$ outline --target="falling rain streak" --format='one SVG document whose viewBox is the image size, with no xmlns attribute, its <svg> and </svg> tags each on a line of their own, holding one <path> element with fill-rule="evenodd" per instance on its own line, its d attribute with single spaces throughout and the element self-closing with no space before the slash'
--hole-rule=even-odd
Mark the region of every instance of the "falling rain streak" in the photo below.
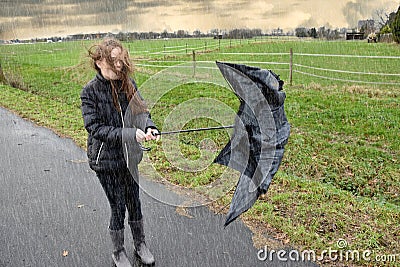
<svg viewBox="0 0 400 267">
<path fill-rule="evenodd" d="M 113 32 L 143 32 L 154 31 L 159 32 L 166 31 L 171 32 L 182 30 L 190 32 L 197 31 L 206 32 L 212 29 L 230 30 L 236 28 L 249 28 L 260 29 L 265 32 L 270 32 L 274 29 L 279 28 L 285 31 L 292 31 L 297 27 L 317 27 L 326 26 L 330 28 L 357 27 L 357 20 L 374 18 L 378 10 L 394 11 L 398 3 L 392 0 L 375 0 L 367 1 L 357 0 L 319 1 L 283 0 L 278 2 L 270 0 L 266 1 L 258 0 L 249 2 L 245 0 L 187 0 L 183 1 L 149 0 L 134 1 L 130 0 L 107 1 L 95 0 L 88 1 L 74 0 L 30 0 L 12 1 L 2 0 L 0 12 L 0 39 L 4 40 L 15 39 L 26 39 L 40 37 L 65 36 L 80 33 Z"/>
</svg>

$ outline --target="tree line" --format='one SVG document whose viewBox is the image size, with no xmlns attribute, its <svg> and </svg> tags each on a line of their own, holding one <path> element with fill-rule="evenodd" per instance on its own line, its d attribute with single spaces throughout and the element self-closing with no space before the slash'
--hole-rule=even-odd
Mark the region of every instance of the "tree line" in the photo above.
<svg viewBox="0 0 400 267">
<path fill-rule="evenodd" d="M 378 18 L 377 24 L 378 30 L 375 29 L 375 25 L 370 26 L 369 21 L 375 21 L 373 20 L 366 20 L 364 24 L 360 27 L 359 32 L 364 33 L 364 39 L 371 33 L 376 34 L 378 39 L 381 35 L 390 34 L 392 35 L 395 42 L 400 43 L 400 5 L 396 13 L 396 11 L 387 14 L 382 10 L 377 10 L 376 14 Z M 318 29 L 314 28 L 299 27 L 295 29 L 295 36 L 301 37 L 323 38 L 328 39 L 337 39 L 341 38 L 348 31 L 344 29 L 340 30 L 332 30 L 328 28 L 322 27 Z"/>
</svg>

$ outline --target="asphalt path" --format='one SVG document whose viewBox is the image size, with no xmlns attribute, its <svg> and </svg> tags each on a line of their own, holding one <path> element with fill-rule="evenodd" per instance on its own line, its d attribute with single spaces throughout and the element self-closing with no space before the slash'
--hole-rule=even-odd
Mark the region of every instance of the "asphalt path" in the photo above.
<svg viewBox="0 0 400 267">
<path fill-rule="evenodd" d="M 60 137 L 50 130 L 27 121 L 0 107 L 0 142 L 1 146 L 0 161 L 0 267 L 27 266 L 110 266 L 111 258 L 111 244 L 107 228 L 109 219 L 109 205 L 94 172 L 90 170 L 86 160 L 86 153 L 70 139 Z M 163 203 L 141 191 L 142 210 L 144 215 L 147 244 L 155 255 L 157 266 L 306 266 L 317 266 L 312 263 L 280 260 L 275 256 L 273 261 L 259 259 L 259 250 L 253 246 L 251 231 L 239 219 L 223 229 L 224 215 L 216 215 L 206 207 L 202 206 L 187 209 L 187 216 L 178 213 L 175 206 Z M 140 265 L 133 255 L 133 242 L 130 233 L 125 231 L 126 249 L 134 266 Z M 183 197 L 154 182 L 153 188 L 167 198 L 175 199 Z"/>
</svg>

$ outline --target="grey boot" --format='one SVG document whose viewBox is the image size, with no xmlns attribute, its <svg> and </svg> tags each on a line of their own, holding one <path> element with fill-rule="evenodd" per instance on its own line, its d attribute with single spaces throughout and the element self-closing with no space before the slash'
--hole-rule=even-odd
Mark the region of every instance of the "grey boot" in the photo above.
<svg viewBox="0 0 400 267">
<path fill-rule="evenodd" d="M 135 251 L 137 255 L 142 262 L 143 263 L 147 265 L 151 265 L 155 263 L 155 261 L 154 257 L 146 245 L 145 240 L 145 238 L 143 226 L 143 220 L 138 220 L 140 221 L 129 221 L 129 225 L 130 225 L 133 237 L 135 249 Z"/>
<path fill-rule="evenodd" d="M 131 263 L 130 263 L 125 251 L 124 244 L 124 229 L 120 229 L 122 230 L 110 230 L 110 234 L 113 246 L 113 250 L 112 257 L 114 264 L 114 266 L 121 267 L 132 267 Z"/>
</svg>

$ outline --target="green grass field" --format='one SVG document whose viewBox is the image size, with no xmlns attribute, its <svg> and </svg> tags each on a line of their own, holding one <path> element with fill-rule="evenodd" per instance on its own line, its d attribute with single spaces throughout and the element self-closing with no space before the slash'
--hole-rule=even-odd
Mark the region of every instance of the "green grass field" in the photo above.
<svg viewBox="0 0 400 267">
<path fill-rule="evenodd" d="M 345 239 L 350 250 L 372 250 L 371 261 L 332 262 L 327 259 L 319 262 L 325 265 L 346 266 L 400 266 L 400 164 L 399 159 L 400 95 L 400 46 L 392 44 L 338 41 L 334 42 L 303 40 L 259 38 L 255 40 L 216 40 L 208 39 L 137 41 L 126 43 L 137 66 L 137 70 L 134 76 L 139 86 L 165 67 L 192 60 L 192 51 L 196 50 L 196 61 L 219 61 L 242 62 L 251 65 L 274 70 L 286 83 L 284 88 L 287 95 L 285 107 L 292 130 L 282 165 L 265 199 L 260 199 L 242 218 L 255 231 L 255 244 L 262 247 L 271 241 L 265 236 L 271 236 L 280 240 L 282 245 L 319 251 L 335 246 L 338 239 Z M 91 46 L 92 41 L 62 43 L 14 45 L 0 45 L 0 63 L 9 85 L 0 85 L 0 105 L 74 140 L 84 148 L 86 136 L 81 117 L 79 93 L 82 87 L 94 75 L 85 58 L 87 48 Z M 207 97 L 220 101 L 235 110 L 239 102 L 231 91 L 214 85 L 197 83 L 178 86 L 164 95 L 151 111 L 156 124 L 163 127 L 166 116 L 180 104 L 191 99 Z M 152 145 L 152 151 L 148 154 L 150 162 L 169 182 L 193 189 L 209 184 L 219 177 L 225 168 L 214 164 L 205 169 L 194 172 L 183 171 L 169 162 L 160 143 Z M 229 138 L 225 130 L 179 135 L 181 153 L 188 158 L 194 160 L 200 157 L 199 145 L 204 145 L 201 140 L 212 139 L 220 150 Z M 216 125 L 215 121 L 203 117 L 189 122 L 184 127 L 192 128 Z M 229 204 L 232 196 L 232 190 L 211 204 L 216 211 Z M 398 254 L 397 262 L 377 262 L 374 256 Z M 293 48 L 293 83 L 289 86 L 289 50 Z"/>
</svg>

